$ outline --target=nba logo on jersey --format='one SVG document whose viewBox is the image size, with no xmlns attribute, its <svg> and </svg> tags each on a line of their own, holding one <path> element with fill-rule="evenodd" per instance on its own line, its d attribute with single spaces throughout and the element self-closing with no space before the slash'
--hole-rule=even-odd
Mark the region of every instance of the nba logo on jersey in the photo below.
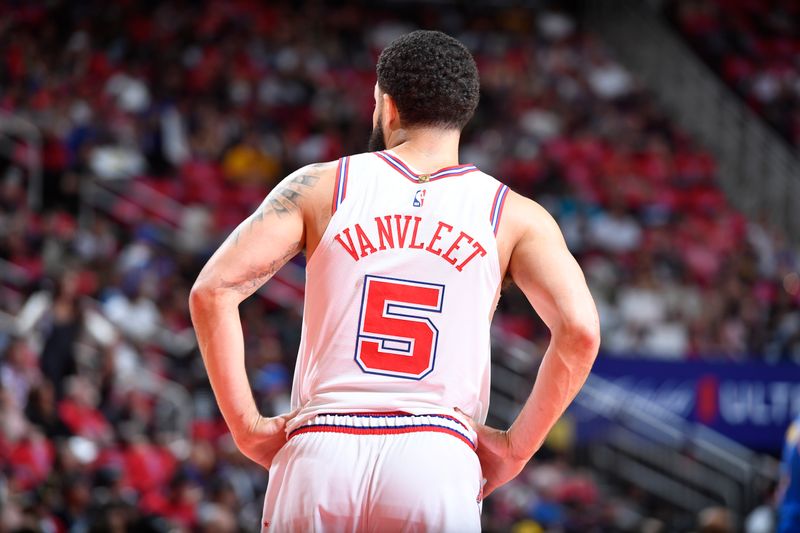
<svg viewBox="0 0 800 533">
<path fill-rule="evenodd" d="M 421 189 L 416 191 L 413 202 L 413 207 L 421 207 L 424 203 L 425 193 L 426 193 L 425 189 Z"/>
</svg>

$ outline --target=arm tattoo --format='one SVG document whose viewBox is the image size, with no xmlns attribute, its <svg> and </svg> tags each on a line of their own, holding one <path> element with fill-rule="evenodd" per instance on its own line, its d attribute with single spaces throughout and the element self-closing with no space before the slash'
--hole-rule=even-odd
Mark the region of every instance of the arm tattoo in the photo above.
<svg viewBox="0 0 800 533">
<path fill-rule="evenodd" d="M 300 209 L 300 201 L 307 189 L 313 188 L 319 180 L 319 176 L 308 174 L 299 173 L 286 182 L 282 182 L 268 195 L 266 200 L 259 209 L 265 215 L 275 212 L 280 217 L 291 212 Z"/>
<path fill-rule="evenodd" d="M 327 164 L 317 164 L 301 169 L 273 189 L 261 205 L 246 222 L 238 227 L 228 239 L 228 243 L 234 247 L 238 246 L 240 235 L 245 232 L 254 230 L 258 224 L 263 223 L 268 216 L 275 216 L 279 218 L 301 212 L 301 203 L 308 192 L 316 186 L 320 179 L 319 175 L 315 173 L 319 167 L 323 167 Z M 280 257 L 271 261 L 268 265 L 252 267 L 245 271 L 238 279 L 231 281 L 221 278 L 219 284 L 221 288 L 233 290 L 247 297 L 252 294 L 303 248 L 303 241 L 298 241 L 285 250 Z"/>
<path fill-rule="evenodd" d="M 272 261 L 263 269 L 250 269 L 247 273 L 242 276 L 243 279 L 236 281 L 227 281 L 224 279 L 220 279 L 220 287 L 233 290 L 248 297 L 252 294 L 269 279 L 293 257 L 300 251 L 302 247 L 301 242 L 298 241 L 288 248 L 281 257 Z"/>
<path fill-rule="evenodd" d="M 300 210 L 300 205 L 303 197 L 311 188 L 315 187 L 320 177 L 310 173 L 302 173 L 303 169 L 288 180 L 281 182 L 266 198 L 250 219 L 247 224 L 236 229 L 230 238 L 234 246 L 238 244 L 240 232 L 252 229 L 255 224 L 262 222 L 267 215 L 275 215 L 280 218 Z"/>
</svg>

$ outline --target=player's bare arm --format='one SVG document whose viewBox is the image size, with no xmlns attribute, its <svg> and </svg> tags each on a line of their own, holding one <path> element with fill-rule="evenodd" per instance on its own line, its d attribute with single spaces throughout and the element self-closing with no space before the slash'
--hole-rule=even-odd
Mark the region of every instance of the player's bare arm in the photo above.
<svg viewBox="0 0 800 533">
<path fill-rule="evenodd" d="M 274 188 L 255 212 L 237 227 L 208 261 L 193 286 L 190 298 L 190 310 L 199 345 L 214 393 L 224 418 L 237 445 L 244 454 L 268 468 L 274 455 L 285 442 L 284 426 L 291 414 L 270 418 L 261 417 L 253 398 L 244 365 L 244 342 L 238 307 L 241 302 L 251 295 L 275 274 L 282 266 L 304 248 L 311 254 L 330 215 L 329 200 L 332 192 L 335 164 L 318 164 L 305 167 L 287 177 Z"/>
<path fill-rule="evenodd" d="M 542 207 L 530 200 L 513 193 L 508 200 L 504 222 L 498 240 L 501 261 L 551 332 L 551 340 L 542 362 L 533 390 L 510 430 L 502 431 L 475 423 L 478 434 L 478 453 L 486 483 L 484 490 L 485 496 L 515 477 L 540 447 L 552 427 L 574 398 L 587 378 L 599 348 L 599 321 L 594 303 L 578 264 L 568 250 L 556 222 Z"/>
</svg>

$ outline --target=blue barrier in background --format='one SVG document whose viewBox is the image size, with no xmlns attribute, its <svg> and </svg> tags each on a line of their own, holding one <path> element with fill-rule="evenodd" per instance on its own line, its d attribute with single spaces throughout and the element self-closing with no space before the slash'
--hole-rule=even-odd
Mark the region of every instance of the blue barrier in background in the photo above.
<svg viewBox="0 0 800 533">
<path fill-rule="evenodd" d="M 771 365 L 758 361 L 740 363 L 699 361 L 655 361 L 646 359 L 613 357 L 601 354 L 598 358 L 592 372 L 620 387 L 633 396 L 646 398 L 690 422 L 699 422 L 740 443 L 753 449 L 775 453 L 780 451 L 785 431 L 793 417 L 800 412 L 800 366 L 791 364 Z M 579 438 L 592 438 L 597 421 L 585 420 L 587 431 L 579 432 Z M 619 389 L 615 389 L 612 394 L 619 395 Z"/>
</svg>

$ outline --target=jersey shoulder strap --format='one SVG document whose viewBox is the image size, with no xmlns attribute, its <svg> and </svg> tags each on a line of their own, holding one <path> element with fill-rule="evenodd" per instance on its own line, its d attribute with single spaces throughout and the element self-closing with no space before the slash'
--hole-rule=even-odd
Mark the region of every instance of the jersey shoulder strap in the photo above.
<svg viewBox="0 0 800 533">
<path fill-rule="evenodd" d="M 334 214 L 346 197 L 347 189 L 347 185 L 349 174 L 350 160 L 351 156 L 346 156 L 339 159 L 336 171 L 336 175 L 332 203 L 331 214 Z"/>
</svg>

